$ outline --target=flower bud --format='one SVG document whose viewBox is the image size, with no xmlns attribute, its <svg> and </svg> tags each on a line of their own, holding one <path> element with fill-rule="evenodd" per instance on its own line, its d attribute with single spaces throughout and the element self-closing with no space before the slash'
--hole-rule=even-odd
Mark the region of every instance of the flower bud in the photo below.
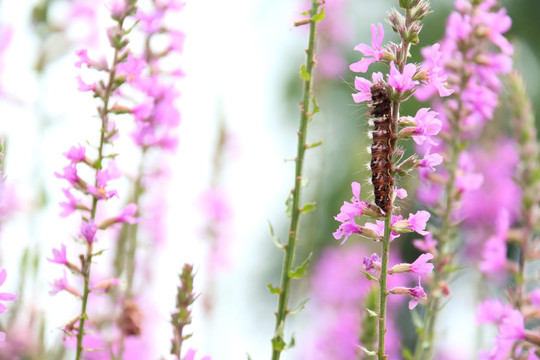
<svg viewBox="0 0 540 360">
<path fill-rule="evenodd" d="M 380 238 L 378 234 L 373 230 L 363 227 L 359 227 L 358 232 L 361 235 L 368 238 L 375 240 L 379 240 Z"/>
</svg>

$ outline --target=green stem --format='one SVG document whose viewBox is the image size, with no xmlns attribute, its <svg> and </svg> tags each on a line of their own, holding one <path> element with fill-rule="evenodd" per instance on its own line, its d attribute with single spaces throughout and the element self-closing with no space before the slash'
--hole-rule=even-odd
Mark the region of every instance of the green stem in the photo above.
<svg viewBox="0 0 540 360">
<path fill-rule="evenodd" d="M 100 143 L 99 141 L 97 162 L 99 167 L 96 171 L 94 186 L 97 187 L 98 183 L 97 173 L 101 167 L 103 156 L 103 150 L 105 142 L 105 136 L 108 126 L 109 102 L 113 89 L 119 55 L 119 49 L 115 48 L 113 63 L 112 64 L 106 89 L 103 98 L 103 107 L 99 110 L 101 121 Z M 89 283 L 93 253 L 93 243 L 89 242 L 87 246 L 87 250 L 82 269 L 82 274 L 84 278 L 84 286 L 77 338 L 76 356 L 75 360 L 81 360 L 83 349 L 82 345 L 84 334 L 85 321 L 87 317 L 86 313 L 89 293 Z M 91 214 L 90 219 L 95 221 L 98 201 L 98 196 L 94 196 L 92 201 Z M 118 27 L 122 30 L 123 20 L 118 22 Z"/>
<path fill-rule="evenodd" d="M 308 47 L 306 54 L 306 71 L 308 75 L 304 82 L 303 102 L 301 103 L 300 124 L 298 133 L 297 154 L 295 162 L 295 177 L 293 193 L 293 200 L 290 226 L 287 244 L 285 246 L 285 255 L 282 268 L 281 289 L 279 296 L 275 327 L 276 333 L 280 327 L 284 327 L 286 317 L 290 311 L 287 308 L 290 291 L 290 285 L 291 279 L 289 274 L 292 269 L 297 235 L 298 222 L 300 214 L 300 202 L 302 183 L 302 173 L 306 144 L 307 124 L 310 116 L 308 113 L 310 108 L 311 98 L 312 77 L 313 73 L 316 26 L 317 21 L 311 20 L 310 25 Z M 318 0 L 312 0 L 310 15 L 311 19 L 317 14 L 319 6 Z M 283 349 L 273 346 L 272 355 L 272 360 L 279 360 Z"/>
<path fill-rule="evenodd" d="M 457 200 L 455 194 L 455 183 L 458 167 L 458 161 L 461 151 L 461 142 L 460 135 L 459 118 L 449 119 L 452 129 L 452 138 L 449 144 L 450 152 L 448 168 L 449 172 L 449 178 L 445 188 L 445 197 L 441 227 L 438 233 L 439 245 L 438 265 L 445 262 L 447 257 L 451 254 L 451 249 L 450 244 L 453 239 L 452 230 L 453 226 L 451 217 L 454 206 Z M 424 331 L 421 334 L 415 348 L 415 359 L 424 359 L 428 357 L 433 346 L 435 327 L 437 316 L 440 306 L 441 294 L 430 297 L 424 317 L 423 326 Z M 449 274 L 444 268 L 438 268 L 433 273 L 433 288 L 436 288 L 440 282 L 446 280 Z M 457 113 L 461 113 L 461 101 L 458 99 L 459 105 Z"/>
<path fill-rule="evenodd" d="M 379 283 L 380 289 L 379 317 L 378 340 L 378 352 L 377 354 L 378 360 L 383 360 L 387 358 L 385 351 L 386 318 L 386 310 L 388 293 L 387 288 L 388 265 L 390 245 L 391 223 L 392 214 L 390 210 L 385 219 L 384 234 L 382 244 L 383 247 L 382 252 L 381 275 Z"/>
</svg>

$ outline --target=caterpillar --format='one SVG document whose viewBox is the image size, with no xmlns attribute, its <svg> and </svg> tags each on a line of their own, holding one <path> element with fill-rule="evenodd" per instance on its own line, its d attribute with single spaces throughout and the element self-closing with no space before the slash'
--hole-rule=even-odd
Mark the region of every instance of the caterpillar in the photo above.
<svg viewBox="0 0 540 360">
<path fill-rule="evenodd" d="M 394 182 L 391 172 L 391 162 L 392 150 L 391 146 L 392 132 L 392 122 L 390 101 L 387 90 L 382 83 L 375 83 L 370 87 L 371 97 L 371 101 L 370 105 L 372 109 L 366 114 L 372 118 L 374 127 L 372 132 L 371 159 L 370 165 L 372 173 L 372 181 L 374 192 L 375 204 L 386 213 L 390 212 L 392 207 L 392 201 L 390 197 L 391 192 Z"/>
</svg>

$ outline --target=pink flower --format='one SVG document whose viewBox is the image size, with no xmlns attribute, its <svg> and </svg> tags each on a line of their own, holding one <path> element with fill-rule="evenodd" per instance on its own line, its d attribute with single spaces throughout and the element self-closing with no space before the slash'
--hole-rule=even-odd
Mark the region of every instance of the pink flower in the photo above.
<svg viewBox="0 0 540 360">
<path fill-rule="evenodd" d="M 361 185 L 357 182 L 353 182 L 351 185 L 353 196 L 351 203 L 347 202 L 344 202 L 340 209 L 340 213 L 333 218 L 336 220 L 342 222 L 346 221 L 357 216 L 361 216 L 366 208 L 368 203 L 359 200 L 360 196 L 361 189 Z"/>
<path fill-rule="evenodd" d="M 529 295 L 531 304 L 536 307 L 540 307 L 540 289 L 536 288 L 537 289 L 532 290 L 530 294 Z"/>
<path fill-rule="evenodd" d="M 375 253 L 368 257 L 364 257 L 363 262 L 363 266 L 366 271 L 369 272 L 375 269 L 380 269 L 382 259 Z"/>
<path fill-rule="evenodd" d="M 9 301 L 13 301 L 17 299 L 18 295 L 13 294 L 9 293 L 0 293 L 0 301 Z M 7 272 L 5 269 L 1 269 L 3 270 L 0 270 L 0 285 L 1 287 L 4 283 L 7 277 Z M 7 311 L 7 307 L 2 303 L 0 302 L 0 314 L 1 314 Z"/>
<path fill-rule="evenodd" d="M 376 220 L 376 223 L 365 223 L 364 227 L 368 229 L 372 230 L 379 235 L 380 238 L 382 238 L 384 234 L 384 221 L 378 220 Z M 402 215 L 397 215 L 399 216 L 392 216 L 391 224 L 392 226 L 397 222 L 402 220 Z M 392 231 L 390 235 L 390 241 L 392 241 L 396 238 L 400 236 L 398 232 L 394 231 Z"/>
<path fill-rule="evenodd" d="M 95 91 L 96 87 L 96 83 L 95 82 L 91 84 L 86 84 L 82 79 L 80 75 L 78 75 L 76 79 L 77 79 L 79 85 L 78 87 L 78 91 L 85 92 L 91 91 Z"/>
<path fill-rule="evenodd" d="M 81 234 L 88 243 L 91 243 L 95 241 L 95 235 L 98 229 L 98 226 L 94 223 L 93 219 L 89 219 L 88 222 L 84 221 L 81 223 L 80 232 Z"/>
<path fill-rule="evenodd" d="M 443 161 L 443 159 L 441 155 L 436 153 L 432 154 L 429 154 L 429 150 L 428 150 L 423 159 L 420 160 L 417 166 L 420 168 L 425 169 L 430 172 L 434 172 L 436 170 L 434 167 L 441 164 Z"/>
<path fill-rule="evenodd" d="M 181 53 L 183 50 L 185 39 L 185 33 L 181 31 L 171 29 L 168 31 L 170 38 L 170 40 L 169 51 L 173 52 L 173 51 Z"/>
<path fill-rule="evenodd" d="M 357 103 L 363 102 L 372 100 L 371 99 L 371 93 L 370 89 L 372 85 L 372 83 L 368 80 L 364 78 L 360 77 L 355 77 L 355 89 L 359 90 L 359 92 L 352 95 L 354 102 Z"/>
<path fill-rule="evenodd" d="M 55 281 L 49 285 L 51 285 L 51 289 L 49 293 L 52 296 L 56 295 L 59 292 L 64 290 L 69 292 L 78 297 L 80 297 L 81 296 L 79 291 L 69 284 L 66 271 L 65 269 L 63 272 L 63 277 L 60 279 L 53 280 Z"/>
<path fill-rule="evenodd" d="M 196 351 L 190 348 L 187 352 L 184 358 L 184 360 L 195 360 L 195 357 Z M 201 360 L 211 360 L 211 358 L 210 356 L 206 356 L 200 359 Z"/>
<path fill-rule="evenodd" d="M 360 232 L 361 227 L 354 222 L 354 219 L 349 220 L 351 221 L 346 221 L 341 224 L 337 230 L 337 231 L 333 233 L 334 239 L 338 240 L 345 236 L 341 244 L 343 245 L 348 239 L 349 236 L 353 234 L 359 234 Z"/>
<path fill-rule="evenodd" d="M 436 245 L 439 243 L 437 241 L 433 239 L 433 235 L 429 232 L 424 238 L 423 240 L 418 239 L 413 241 L 413 245 L 418 249 L 425 252 L 430 252 L 436 249 Z"/>
<path fill-rule="evenodd" d="M 109 2 L 109 10 L 113 19 L 120 19 L 126 13 L 128 4 L 126 0 L 113 0 Z"/>
<path fill-rule="evenodd" d="M 396 195 L 399 199 L 405 199 L 408 195 L 407 191 L 405 189 L 401 188 L 394 188 L 394 191 Z"/>
<path fill-rule="evenodd" d="M 439 50 L 441 45 L 437 43 L 429 47 L 423 48 L 421 52 L 425 59 L 424 63 L 422 65 L 423 70 L 427 71 L 428 75 L 428 84 L 436 89 L 441 97 L 445 97 L 451 95 L 454 91 L 454 90 L 446 88 L 447 84 L 446 81 L 448 77 L 444 72 L 444 65 L 441 58 L 442 54 Z"/>
<path fill-rule="evenodd" d="M 500 324 L 504 318 L 512 309 L 509 305 L 505 305 L 500 299 L 487 299 L 477 306 L 477 314 L 476 321 L 480 324 Z"/>
<path fill-rule="evenodd" d="M 55 177 L 60 178 L 67 180 L 73 187 L 79 180 L 79 178 L 77 172 L 76 166 L 75 164 L 71 164 L 63 168 L 63 174 L 60 174 L 55 172 Z"/>
<path fill-rule="evenodd" d="M 146 62 L 142 60 L 133 57 L 132 53 L 129 53 L 127 58 L 125 62 L 120 63 L 118 66 L 118 75 L 125 75 L 127 83 L 132 84 L 138 81 L 140 77 L 142 72 L 146 66 Z"/>
<path fill-rule="evenodd" d="M 73 164 L 84 161 L 85 159 L 85 147 L 84 147 L 80 145 L 78 147 L 72 146 L 68 152 L 63 154 L 66 158 L 70 160 L 72 164 Z"/>
<path fill-rule="evenodd" d="M 66 202 L 60 202 L 60 206 L 64 209 L 63 210 L 60 214 L 61 217 L 65 217 L 69 215 L 75 211 L 78 207 L 78 206 L 81 202 L 81 200 L 76 198 L 70 193 L 70 189 L 68 188 L 61 189 L 65 195 L 66 196 L 68 201 Z"/>
<path fill-rule="evenodd" d="M 419 285 L 413 288 L 411 288 L 409 293 L 413 298 L 410 300 L 409 305 L 409 309 L 411 310 L 415 308 L 421 299 L 427 299 L 427 295 L 421 285 L 419 280 Z"/>
<path fill-rule="evenodd" d="M 367 58 L 363 58 L 360 61 L 350 65 L 350 70 L 354 72 L 358 72 L 365 73 L 371 63 L 376 62 L 382 59 L 384 52 L 381 47 L 384 35 L 384 31 L 381 23 L 378 23 L 377 26 L 371 24 L 372 36 L 372 47 L 362 43 L 356 46 L 353 50 L 360 51 Z"/>
<path fill-rule="evenodd" d="M 426 235 L 430 232 L 424 231 L 426 224 L 430 217 L 431 216 L 429 212 L 425 211 L 418 211 L 417 213 L 413 214 L 409 214 L 409 218 L 407 220 L 409 229 L 418 233 L 422 235 Z"/>
<path fill-rule="evenodd" d="M 421 275 L 426 275 L 432 272 L 434 267 L 434 265 L 430 263 L 426 263 L 430 260 L 434 258 L 433 254 L 429 253 L 425 254 L 421 254 L 411 265 L 411 272 Z"/>
<path fill-rule="evenodd" d="M 134 224 L 138 222 L 138 219 L 134 217 L 138 209 L 137 205 L 133 203 L 129 203 L 131 204 L 126 205 L 121 214 L 116 217 L 116 221 L 121 223 L 125 223 Z"/>
<path fill-rule="evenodd" d="M 46 259 L 50 262 L 63 265 L 67 265 L 68 263 L 65 244 L 62 244 L 60 250 L 54 249 L 55 248 L 52 249 L 53 257 L 52 259 L 48 258 Z"/>
<path fill-rule="evenodd" d="M 437 143 L 431 138 L 439 133 L 442 127 L 442 122 L 437 117 L 438 113 L 434 111 L 430 111 L 429 108 L 422 108 L 417 111 L 414 119 L 416 126 L 414 133 L 412 137 L 415 142 L 420 145 L 427 141 L 431 144 L 436 145 Z"/>
<path fill-rule="evenodd" d="M 90 193 L 96 196 L 100 199 L 108 199 L 114 196 L 117 196 L 117 190 L 106 190 L 107 185 L 110 180 L 114 180 L 121 177 L 121 171 L 117 168 L 116 163 L 112 161 L 107 169 L 103 170 L 98 170 L 96 177 L 97 177 L 97 188 L 92 185 L 88 185 L 87 189 L 89 193 Z"/>
<path fill-rule="evenodd" d="M 371 90 L 372 82 L 364 78 L 359 77 L 355 77 L 355 88 L 360 91 L 352 95 L 354 103 L 358 103 L 366 101 L 371 101 Z M 382 73 L 378 72 L 372 74 L 373 83 L 377 83 L 382 81 L 383 77 Z"/>
<path fill-rule="evenodd" d="M 393 61 L 390 64 L 390 72 L 388 76 L 388 84 L 393 87 L 400 92 L 413 89 L 419 82 L 417 81 L 413 81 L 412 78 L 416 72 L 416 67 L 412 62 L 404 66 L 403 74 L 399 72 L 395 65 Z"/>
<path fill-rule="evenodd" d="M 87 54 L 87 49 L 81 49 L 76 51 L 76 55 L 79 57 L 79 61 L 76 62 L 75 65 L 77 68 L 81 68 L 82 67 L 80 66 L 84 64 L 88 66 L 91 60 L 89 58 Z"/>
<path fill-rule="evenodd" d="M 163 11 L 157 10 L 152 13 L 146 13 L 140 9 L 139 9 L 135 17 L 136 20 L 139 20 L 144 32 L 148 34 L 153 34 L 157 32 L 161 29 L 162 24 L 161 23 L 165 15 Z"/>
<path fill-rule="evenodd" d="M 482 260 L 479 264 L 479 269 L 486 274 L 492 274 L 500 271 L 505 270 L 507 261 L 507 250 L 506 241 L 507 233 L 510 227 L 510 217 L 509 212 L 505 209 L 501 209 L 497 218 L 497 230 L 495 235 L 488 239 L 484 245 L 482 252 Z"/>
</svg>

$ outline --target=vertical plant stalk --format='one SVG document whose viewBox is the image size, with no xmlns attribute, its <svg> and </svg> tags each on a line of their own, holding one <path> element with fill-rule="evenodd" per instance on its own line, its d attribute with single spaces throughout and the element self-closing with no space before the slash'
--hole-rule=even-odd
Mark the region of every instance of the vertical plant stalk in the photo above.
<svg viewBox="0 0 540 360">
<path fill-rule="evenodd" d="M 383 247 L 382 251 L 381 276 L 379 283 L 380 288 L 379 293 L 380 298 L 379 307 L 379 317 L 378 340 L 378 349 L 377 356 L 379 360 L 383 360 L 387 358 L 385 351 L 386 318 L 387 299 L 389 294 L 387 290 L 387 276 L 390 245 L 391 221 L 392 214 L 390 210 L 385 219 L 384 235 L 382 243 Z"/>
<path fill-rule="evenodd" d="M 102 165 L 103 157 L 103 150 L 105 142 L 105 136 L 109 121 L 109 101 L 113 91 L 116 75 L 116 71 L 119 60 L 119 55 L 120 49 L 115 46 L 113 62 L 109 72 L 109 76 L 103 97 L 103 107 L 99 108 L 99 113 L 101 121 L 100 139 L 98 149 L 98 156 L 96 162 L 98 166 L 96 169 L 96 175 L 94 185 L 98 188 L 98 179 L 97 174 Z M 77 338 L 76 356 L 75 360 L 80 360 L 82 356 L 85 320 L 88 317 L 86 313 L 89 293 L 89 286 L 91 267 L 93 255 L 93 242 L 88 242 L 86 255 L 85 255 L 82 268 L 82 274 L 84 278 L 84 289 L 82 297 L 82 301 Z M 95 220 L 98 201 L 98 196 L 94 196 L 91 209 L 91 220 Z M 123 29 L 124 16 L 118 22 L 117 29 Z"/>
<path fill-rule="evenodd" d="M 515 275 L 516 291 L 514 302 L 515 307 L 521 311 L 526 296 L 525 291 L 526 280 L 525 279 L 525 270 L 529 248 L 534 248 L 534 226 L 537 221 L 537 215 L 535 215 L 535 207 L 539 200 L 538 190 L 539 186 L 538 175 L 538 162 L 540 150 L 537 141 L 537 131 L 535 123 L 535 118 L 530 100 L 527 95 L 525 85 L 522 77 L 519 73 L 515 71 L 508 76 L 508 80 L 510 92 L 510 104 L 514 113 L 515 120 L 515 136 L 519 143 L 520 156 L 523 164 L 518 175 L 518 181 L 523 189 L 522 208 L 522 217 L 523 221 L 522 232 L 518 245 L 520 249 L 518 271 Z"/>
<path fill-rule="evenodd" d="M 286 317 L 290 311 L 287 307 L 290 293 L 291 279 L 290 273 L 292 270 L 297 239 L 297 233 L 298 223 L 301 211 L 300 206 L 300 202 L 302 183 L 302 174 L 305 150 L 307 149 L 306 138 L 308 121 L 312 114 L 309 113 L 312 97 L 311 91 L 314 60 L 316 29 L 318 20 L 314 17 L 318 16 L 319 0 L 312 0 L 311 4 L 309 24 L 310 24 L 309 33 L 308 48 L 306 51 L 306 62 L 304 71 L 301 74 L 304 81 L 303 101 L 300 105 L 300 124 L 298 133 L 297 154 L 295 161 L 295 175 L 294 188 L 292 191 L 292 212 L 287 244 L 284 245 L 285 253 L 282 270 L 281 282 L 275 328 L 276 334 L 284 328 Z M 273 345 L 272 360 L 279 360 L 283 348 Z"/>
</svg>

